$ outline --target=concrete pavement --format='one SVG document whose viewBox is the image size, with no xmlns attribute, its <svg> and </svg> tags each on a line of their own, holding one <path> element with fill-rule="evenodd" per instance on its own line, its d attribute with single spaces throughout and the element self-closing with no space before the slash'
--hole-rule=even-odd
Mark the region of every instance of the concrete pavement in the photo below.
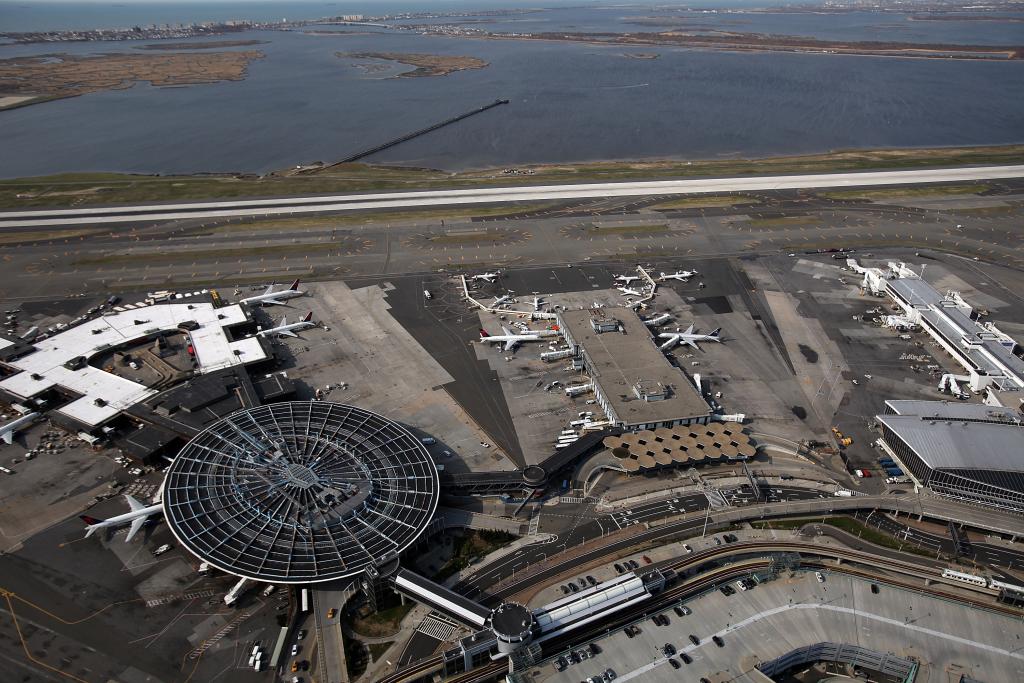
<svg viewBox="0 0 1024 683">
<path fill-rule="evenodd" d="M 374 209 L 449 206 L 494 203 L 616 197 L 847 187 L 873 187 L 905 184 L 961 182 L 1024 177 L 1024 165 L 961 168 L 706 179 L 537 186 L 408 192 L 189 203 L 4 212 L 0 214 L 0 228 L 11 228 L 130 223 L 224 217 L 295 215 Z"/>
</svg>

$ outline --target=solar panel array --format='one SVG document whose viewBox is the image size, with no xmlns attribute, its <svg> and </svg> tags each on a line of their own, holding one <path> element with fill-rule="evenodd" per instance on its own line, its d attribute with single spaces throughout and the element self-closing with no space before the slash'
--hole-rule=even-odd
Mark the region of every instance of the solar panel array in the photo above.
<svg viewBox="0 0 1024 683">
<path fill-rule="evenodd" d="M 272 404 L 236 412 L 207 428 L 184 447 L 167 472 L 164 489 L 164 506 L 168 523 L 178 540 L 198 557 L 227 572 L 267 582 L 302 583 L 351 577 L 370 565 L 379 565 L 398 555 L 420 535 L 436 510 L 439 478 L 433 460 L 420 441 L 404 427 L 377 414 L 353 406 L 313 401 Z"/>
</svg>

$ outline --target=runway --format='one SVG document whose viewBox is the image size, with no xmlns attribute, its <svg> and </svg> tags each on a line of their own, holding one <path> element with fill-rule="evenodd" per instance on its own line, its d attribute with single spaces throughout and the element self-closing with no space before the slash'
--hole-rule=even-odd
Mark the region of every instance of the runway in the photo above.
<svg viewBox="0 0 1024 683">
<path fill-rule="evenodd" d="M 941 183 L 1024 178 L 1024 165 L 894 171 L 724 178 L 534 186 L 342 195 L 128 206 L 5 212 L 0 213 L 0 228 L 24 228 L 125 223 L 208 218 L 222 218 L 326 213 L 378 209 L 415 208 L 497 203 L 595 198 L 828 188 L 873 187 L 928 183 Z"/>
</svg>

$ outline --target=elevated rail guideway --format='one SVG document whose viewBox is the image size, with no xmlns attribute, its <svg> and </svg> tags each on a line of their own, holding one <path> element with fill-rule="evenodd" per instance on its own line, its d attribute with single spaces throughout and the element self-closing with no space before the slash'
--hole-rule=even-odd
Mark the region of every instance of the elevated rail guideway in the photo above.
<svg viewBox="0 0 1024 683">
<path fill-rule="evenodd" d="M 146 205 L 1 212 L 0 229 L 67 225 L 154 222 L 186 219 L 243 217 L 325 213 L 361 210 L 575 199 L 678 194 L 692 194 L 813 188 L 868 187 L 928 183 L 964 182 L 1024 177 L 1024 165 L 993 166 L 870 172 L 623 182 L 421 191 L 202 202 L 151 204 Z"/>
</svg>

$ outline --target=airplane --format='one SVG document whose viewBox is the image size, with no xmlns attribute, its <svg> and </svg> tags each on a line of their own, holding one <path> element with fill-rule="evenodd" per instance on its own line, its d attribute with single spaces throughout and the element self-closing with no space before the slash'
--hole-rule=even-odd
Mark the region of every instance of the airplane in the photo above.
<svg viewBox="0 0 1024 683">
<path fill-rule="evenodd" d="M 492 302 L 491 307 L 497 307 L 507 302 L 512 298 L 510 294 L 506 294 L 498 297 Z"/>
<path fill-rule="evenodd" d="M 697 271 L 682 270 L 671 274 L 667 274 L 663 272 L 660 273 L 660 280 L 674 279 L 684 282 L 698 273 Z"/>
<path fill-rule="evenodd" d="M 633 281 L 643 279 L 639 276 L 617 275 L 614 279 L 621 282 L 626 285 Z"/>
<path fill-rule="evenodd" d="M 556 330 L 539 330 L 533 331 L 523 334 L 514 334 L 507 328 L 502 326 L 503 335 L 491 335 L 481 328 L 480 333 L 480 341 L 490 343 L 504 343 L 504 351 L 512 351 L 520 343 L 526 341 L 538 341 L 545 337 L 555 336 L 560 333 Z"/>
<path fill-rule="evenodd" d="M 126 513 L 106 519 L 99 519 L 86 515 L 79 516 L 87 525 L 86 537 L 90 536 L 98 529 L 118 526 L 130 521 L 131 525 L 125 540 L 127 544 L 143 526 L 152 521 L 150 517 L 155 514 L 164 512 L 162 504 L 146 506 L 130 495 L 125 495 L 131 510 Z"/>
<path fill-rule="evenodd" d="M 483 280 L 488 282 L 493 283 L 495 279 L 499 277 L 501 271 L 497 271 L 493 272 L 486 272 L 481 274 L 475 275 L 470 276 L 469 280 Z"/>
<path fill-rule="evenodd" d="M 36 412 L 30 412 L 11 421 L 1 426 L 0 427 L 0 438 L 7 444 L 13 444 L 13 438 L 16 433 L 29 425 L 41 416 Z"/>
<path fill-rule="evenodd" d="M 301 330 L 315 326 L 316 323 L 312 322 L 312 312 L 310 311 L 298 322 L 289 324 L 286 317 L 283 317 L 279 326 L 258 332 L 257 336 L 265 337 L 273 335 L 282 336 L 295 337 L 299 336 L 292 330 Z"/>
<path fill-rule="evenodd" d="M 539 297 L 534 297 L 533 302 L 533 306 L 535 312 L 540 310 L 540 306 L 544 303 L 544 299 Z"/>
<path fill-rule="evenodd" d="M 694 325 L 692 324 L 683 332 L 662 333 L 657 336 L 668 340 L 659 347 L 663 351 L 668 351 L 676 345 L 680 343 L 699 349 L 697 342 L 721 342 L 720 333 L 722 328 L 717 328 L 708 334 L 702 334 L 694 333 Z"/>
<path fill-rule="evenodd" d="M 667 313 L 662 313 L 662 314 L 653 316 L 643 321 L 646 326 L 650 327 L 654 327 L 659 326 L 671 319 L 671 315 Z"/>
<path fill-rule="evenodd" d="M 239 303 L 252 305 L 256 304 L 265 305 L 281 305 L 285 301 L 297 297 L 302 296 L 306 293 L 298 290 L 300 280 L 296 279 L 288 289 L 277 292 L 273 291 L 275 285 L 271 284 L 263 294 L 258 295 L 242 299 Z"/>
<path fill-rule="evenodd" d="M 628 296 L 630 295 L 637 296 L 641 296 L 642 292 L 637 290 L 626 287 L 618 287 L 617 289 L 624 295 Z"/>
</svg>

